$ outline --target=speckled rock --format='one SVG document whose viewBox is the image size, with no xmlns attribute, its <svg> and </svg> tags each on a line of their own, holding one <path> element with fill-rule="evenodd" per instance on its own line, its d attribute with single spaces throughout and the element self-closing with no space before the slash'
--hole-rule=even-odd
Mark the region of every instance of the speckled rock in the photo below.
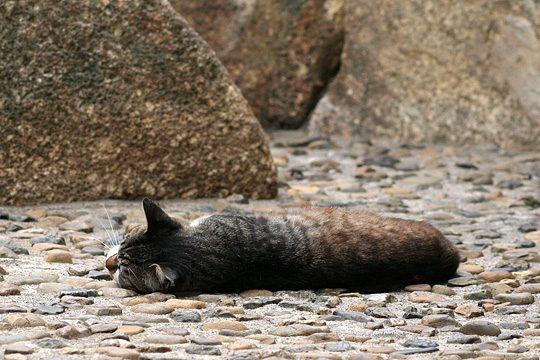
<svg viewBox="0 0 540 360">
<path fill-rule="evenodd" d="M 181 344 L 186 343 L 189 341 L 183 336 L 173 335 L 157 334 L 155 335 L 150 335 L 145 338 L 145 341 L 150 343 L 165 344 L 171 345 L 176 344 Z"/>
<path fill-rule="evenodd" d="M 321 327 L 302 324 L 292 324 L 294 325 L 276 327 L 276 328 L 270 330 L 269 334 L 283 337 L 298 336 L 302 336 L 309 335 L 317 333 L 323 333 L 330 332 L 329 327 Z"/>
<path fill-rule="evenodd" d="M 170 299 L 166 301 L 166 305 L 167 305 L 175 309 L 202 309 L 206 308 L 206 304 L 203 302 L 195 300 L 179 299 Z"/>
<path fill-rule="evenodd" d="M 0 203 L 13 204 L 110 198 L 226 196 L 235 193 L 254 198 L 267 198 L 276 195 L 276 178 L 265 135 L 246 102 L 213 52 L 166 1 L 136 1 L 126 2 L 73 2 L 60 7 L 39 1 L 15 2 L 12 6 L 0 8 L 3 29 L 0 88 L 11 90 L 3 92 L 0 116 L 0 180 Z M 46 156 L 39 155 L 42 148 L 48 148 Z"/>
<path fill-rule="evenodd" d="M 174 308 L 165 304 L 161 303 L 150 304 L 146 304 L 142 303 L 144 304 L 139 304 L 132 307 L 131 310 L 132 311 L 136 313 L 142 313 L 159 315 L 168 314 L 174 311 Z"/>
<path fill-rule="evenodd" d="M 471 321 L 465 324 L 460 328 L 460 332 L 467 335 L 495 336 L 500 335 L 501 331 L 498 326 L 488 321 L 478 320 L 474 320 L 476 321 Z"/>
<path fill-rule="evenodd" d="M 535 91 L 540 85 L 540 44 L 537 19 L 538 4 L 531 2 L 520 3 L 485 0 L 469 2 L 409 0 L 405 2 L 389 0 L 381 1 L 359 0 L 346 2 L 345 18 L 346 38 L 340 71 L 311 116 L 310 125 L 313 132 L 366 135 L 371 138 L 376 134 L 417 141 L 447 141 L 456 143 L 489 142 L 510 146 L 534 146 L 540 136 L 540 95 Z"/>
<path fill-rule="evenodd" d="M 76 339 L 86 337 L 91 335 L 92 333 L 89 327 L 83 324 L 77 324 L 73 325 L 68 325 L 63 327 L 55 331 L 56 336 L 67 339 Z"/>
<path fill-rule="evenodd" d="M 222 321 L 220 322 L 214 322 L 203 325 L 203 330 L 217 330 L 226 329 L 239 331 L 248 330 L 247 326 L 239 322 L 235 321 Z"/>
<path fill-rule="evenodd" d="M 523 293 L 502 294 L 496 295 L 495 299 L 502 302 L 509 302 L 514 305 L 526 305 L 533 304 L 535 300 L 534 296 L 530 293 L 522 292 Z"/>
<path fill-rule="evenodd" d="M 210 44 L 226 67 L 262 123 L 276 126 L 297 127 L 304 122 L 326 86 L 339 66 L 341 50 L 344 39 L 344 0 L 305 1 L 301 0 L 289 0 L 285 2 L 260 0 L 250 1 L 222 0 L 218 2 L 211 0 L 172 0 L 171 4 L 191 23 L 196 31 Z"/>
<path fill-rule="evenodd" d="M 134 325 L 122 325 L 117 328 L 116 333 L 121 333 L 127 335 L 135 335 L 144 332 L 144 328 L 140 326 Z"/>
<path fill-rule="evenodd" d="M 31 327 L 44 326 L 46 323 L 41 317 L 34 314 L 30 314 L 10 314 L 4 317 L 3 322 L 7 324 L 7 328 L 22 328 Z"/>
<path fill-rule="evenodd" d="M 136 360 L 140 358 L 140 355 L 138 351 L 134 349 L 122 348 L 111 346 L 106 347 L 98 347 L 96 350 L 97 353 L 105 355 L 112 358 L 131 359 Z"/>
<path fill-rule="evenodd" d="M 47 261 L 51 263 L 72 263 L 72 256 L 70 252 L 69 251 L 59 250 L 52 250 L 47 252 Z"/>
</svg>

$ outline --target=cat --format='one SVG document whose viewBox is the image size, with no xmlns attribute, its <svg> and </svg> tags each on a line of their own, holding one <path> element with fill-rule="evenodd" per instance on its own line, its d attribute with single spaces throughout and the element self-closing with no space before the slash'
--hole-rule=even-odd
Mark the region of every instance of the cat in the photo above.
<svg viewBox="0 0 540 360">
<path fill-rule="evenodd" d="M 147 226 L 137 228 L 126 235 L 124 241 L 110 250 L 106 258 L 106 267 L 120 286 L 142 293 L 159 292 L 236 292 L 249 289 L 288 290 L 328 288 L 341 288 L 368 293 L 393 291 L 410 284 L 426 283 L 431 284 L 447 280 L 455 274 L 460 258 L 458 251 L 437 229 L 425 222 L 381 217 L 369 213 L 332 208 L 304 208 L 266 217 L 255 217 L 227 214 L 219 214 L 203 217 L 185 226 L 172 219 L 151 199 L 143 199 L 143 205 Z"/>
</svg>

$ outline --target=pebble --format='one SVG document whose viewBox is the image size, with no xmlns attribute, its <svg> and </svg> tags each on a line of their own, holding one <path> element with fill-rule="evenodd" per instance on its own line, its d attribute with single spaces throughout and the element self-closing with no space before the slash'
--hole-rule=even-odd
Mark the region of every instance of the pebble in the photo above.
<svg viewBox="0 0 540 360">
<path fill-rule="evenodd" d="M 479 278 L 491 283 L 498 282 L 505 279 L 513 279 L 514 277 L 511 272 L 505 271 L 487 271 L 479 274 Z"/>
<path fill-rule="evenodd" d="M 421 323 L 424 325 L 435 328 L 452 327 L 458 327 L 460 326 L 459 322 L 455 320 L 455 319 L 448 315 L 428 315 L 424 317 L 423 316 Z"/>
<path fill-rule="evenodd" d="M 101 323 L 99 324 L 95 324 L 90 326 L 90 330 L 93 334 L 98 333 L 110 333 L 114 332 L 118 329 L 118 325 L 110 323 Z"/>
<path fill-rule="evenodd" d="M 39 274 L 24 276 L 10 276 L 10 283 L 14 285 L 35 285 L 46 282 L 55 282 L 58 280 L 58 276 L 57 272 L 52 272 L 40 271 Z"/>
<path fill-rule="evenodd" d="M 370 346 L 367 346 L 362 349 L 369 353 L 380 354 L 390 354 L 396 351 L 396 348 L 392 346 L 385 346 L 381 345 L 379 346 L 374 345 Z"/>
<path fill-rule="evenodd" d="M 170 316 L 174 321 L 181 322 L 200 322 L 202 318 L 200 313 L 198 311 L 186 310 L 174 310 L 170 315 Z"/>
<path fill-rule="evenodd" d="M 424 317 L 428 311 L 424 310 L 420 310 L 416 307 L 412 306 L 408 306 L 404 311 L 403 318 L 406 319 L 420 319 Z"/>
<path fill-rule="evenodd" d="M 45 321 L 40 317 L 34 314 L 28 313 L 21 313 L 19 314 L 10 314 L 4 317 L 3 321 L 8 325 L 8 328 L 21 328 L 30 327 L 45 326 Z"/>
<path fill-rule="evenodd" d="M 455 278 L 448 280 L 448 284 L 458 287 L 462 287 L 479 284 L 479 280 L 477 278 L 470 276 L 471 277 L 467 276 L 463 277 Z"/>
<path fill-rule="evenodd" d="M 429 303 L 434 302 L 445 301 L 447 298 L 447 296 L 430 292 L 422 291 L 413 291 L 413 292 L 409 294 L 408 299 L 409 297 L 409 301 L 416 303 Z"/>
<path fill-rule="evenodd" d="M 13 296 L 20 295 L 21 293 L 21 289 L 17 287 L 11 286 L 9 287 L 4 287 L 0 288 L 0 296 Z"/>
<path fill-rule="evenodd" d="M 487 284 L 484 286 L 485 288 L 491 296 L 489 297 L 495 297 L 500 294 L 503 294 L 512 292 L 513 290 L 511 287 L 505 284 L 499 283 L 490 283 L 492 284 Z"/>
<path fill-rule="evenodd" d="M 358 312 L 352 312 L 339 310 L 335 310 L 332 314 L 346 320 L 350 320 L 360 322 L 368 322 L 372 321 L 372 318 L 362 313 Z"/>
<path fill-rule="evenodd" d="M 146 342 L 151 343 L 170 345 L 181 344 L 187 343 L 188 341 L 184 336 L 172 335 L 160 334 L 157 334 L 153 335 L 148 335 L 145 339 Z"/>
<path fill-rule="evenodd" d="M 117 306 L 107 306 L 105 307 L 93 307 L 87 308 L 88 313 L 92 314 L 96 316 L 118 316 L 123 314 L 122 308 L 121 308 Z"/>
<path fill-rule="evenodd" d="M 74 220 L 70 221 L 64 222 L 58 225 L 59 230 L 74 231 L 87 233 L 91 233 L 93 230 L 93 225 L 83 221 L 77 220 Z"/>
<path fill-rule="evenodd" d="M 193 343 L 200 345 L 221 345 L 222 343 L 221 341 L 215 338 L 203 337 L 191 337 L 190 340 Z"/>
<path fill-rule="evenodd" d="M 32 348 L 27 345 L 18 343 L 14 344 L 11 344 L 6 346 L 4 350 L 4 354 L 6 355 L 13 354 L 21 354 L 28 355 L 33 353 L 34 351 Z"/>
<path fill-rule="evenodd" d="M 38 224 L 40 227 L 49 228 L 54 228 L 68 221 L 68 219 L 64 217 L 58 216 L 49 216 L 39 219 Z"/>
<path fill-rule="evenodd" d="M 41 348 L 56 349 L 67 347 L 66 343 L 58 339 L 50 338 L 44 338 L 39 340 L 38 340 L 34 343 Z"/>
<path fill-rule="evenodd" d="M 57 315 L 62 313 L 66 310 L 63 306 L 56 304 L 52 305 L 40 304 L 32 308 L 31 312 L 40 315 Z"/>
<path fill-rule="evenodd" d="M 113 280 L 108 272 L 93 270 L 92 270 L 88 272 L 87 276 L 91 278 L 91 279 L 100 280 Z"/>
<path fill-rule="evenodd" d="M 526 307 L 520 306 L 502 306 L 504 307 L 499 307 L 495 309 L 496 314 L 501 315 L 521 314 L 525 314 L 527 311 Z"/>
<path fill-rule="evenodd" d="M 99 347 L 95 350 L 98 354 L 102 354 L 111 357 L 111 358 L 130 359 L 136 360 L 140 358 L 140 355 L 138 351 L 134 349 L 123 348 L 111 346 L 106 347 Z"/>
<path fill-rule="evenodd" d="M 409 349 L 399 350 L 392 353 L 392 355 L 409 355 L 418 354 L 431 353 L 439 351 L 439 347 L 426 347 L 424 348 L 419 348 Z"/>
<path fill-rule="evenodd" d="M 349 342 L 343 341 L 339 341 L 341 342 L 331 342 L 324 345 L 324 349 L 327 351 L 334 352 L 344 352 L 349 351 L 354 349 L 354 348 Z"/>
<path fill-rule="evenodd" d="M 21 312 L 27 312 L 27 310 L 19 305 L 13 304 L 3 303 L 5 304 L 0 304 L 0 314 L 8 313 Z"/>
<path fill-rule="evenodd" d="M 208 355 L 219 356 L 222 354 L 221 353 L 220 349 L 214 346 L 199 345 L 193 344 L 189 344 L 191 345 L 187 345 L 184 349 L 186 353 L 196 355 Z"/>
<path fill-rule="evenodd" d="M 534 296 L 532 294 L 524 292 L 519 293 L 501 294 L 495 296 L 495 299 L 501 302 L 508 302 L 512 304 L 513 305 L 526 305 L 533 304 L 535 300 Z"/>
<path fill-rule="evenodd" d="M 18 342 L 30 340 L 29 339 L 26 335 L 21 334 L 17 334 L 15 335 L 0 335 L 0 345 L 3 345 L 10 344 Z"/>
<path fill-rule="evenodd" d="M 470 264 L 464 263 L 466 264 L 460 264 L 458 269 L 473 274 L 479 274 L 483 272 L 484 272 L 484 268 L 482 266 L 475 264 Z"/>
<path fill-rule="evenodd" d="M 477 335 L 455 335 L 448 338 L 447 341 L 448 344 L 472 344 L 479 343 L 481 342 L 481 338 Z"/>
<path fill-rule="evenodd" d="M 498 326 L 497 326 L 491 322 L 487 321 L 479 320 L 474 320 L 476 321 L 471 321 L 463 325 L 459 330 L 462 333 L 468 335 L 492 336 L 498 336 L 501 332 Z"/>
<path fill-rule="evenodd" d="M 436 284 L 435 286 L 434 284 L 431 291 L 434 293 L 448 296 L 452 296 L 456 294 L 456 293 L 452 288 L 442 285 L 440 285 Z"/>
<path fill-rule="evenodd" d="M 535 224 L 529 223 L 525 223 L 527 224 L 523 224 L 518 227 L 518 231 L 522 233 L 526 233 L 533 232 L 538 230 L 538 226 Z"/>
<path fill-rule="evenodd" d="M 523 335 L 525 336 L 538 337 L 540 336 L 540 328 L 538 329 L 527 329 L 523 331 Z"/>
<path fill-rule="evenodd" d="M 121 333 L 129 336 L 130 335 L 135 335 L 144 332 L 144 328 L 140 326 L 132 325 L 122 325 L 118 326 L 115 332 L 117 333 Z"/>
<path fill-rule="evenodd" d="M 174 308 L 163 303 L 157 303 L 149 304 L 144 303 L 136 305 L 135 305 L 131 307 L 131 311 L 137 313 L 151 314 L 158 315 L 162 315 L 172 313 L 174 310 Z"/>
<path fill-rule="evenodd" d="M 100 289 L 102 296 L 106 297 L 121 298 L 128 297 L 136 295 L 137 294 L 133 291 L 128 289 L 118 288 L 113 288 L 105 287 Z"/>
<path fill-rule="evenodd" d="M 518 293 L 523 293 L 540 294 L 540 283 L 533 283 L 529 284 L 524 284 L 515 289 L 514 291 Z M 1 288 L 0 290 L 1 292 Z"/>
<path fill-rule="evenodd" d="M 438 343 L 432 340 L 416 338 L 417 339 L 412 339 L 406 340 L 403 344 L 403 346 L 408 347 L 419 348 L 423 348 L 438 347 L 439 345 Z"/>
<path fill-rule="evenodd" d="M 258 297 L 256 298 L 250 298 L 248 301 L 244 302 L 242 306 L 246 309 L 256 309 L 264 306 L 273 304 L 277 304 L 283 300 L 281 298 L 273 297 Z"/>
<path fill-rule="evenodd" d="M 61 329 L 56 330 L 55 335 L 62 338 L 69 339 L 77 339 L 85 337 L 90 336 L 92 333 L 89 327 L 85 325 L 81 324 L 77 324 L 75 325 L 69 325 L 59 328 Z"/>
<path fill-rule="evenodd" d="M 454 310 L 455 313 L 463 316 L 467 318 L 471 318 L 483 316 L 484 314 L 483 309 L 478 306 L 474 304 L 464 304 L 457 306 Z"/>
<path fill-rule="evenodd" d="M 204 302 L 195 300 L 177 299 L 170 299 L 165 302 L 166 305 L 171 307 L 175 309 L 202 309 L 206 308 L 206 304 Z"/>
<path fill-rule="evenodd" d="M 247 326 L 239 322 L 235 321 L 223 321 L 219 322 L 216 322 L 204 324 L 201 328 L 206 331 L 209 330 L 217 330 L 226 329 L 239 331 L 248 330 Z"/>
<path fill-rule="evenodd" d="M 37 243 L 32 246 L 32 250 L 36 252 L 46 252 L 54 250 L 62 250 L 66 251 L 68 250 L 67 246 L 58 244 L 45 242 L 40 242 L 42 243 Z"/>
<path fill-rule="evenodd" d="M 281 326 L 268 330 L 268 334 L 282 337 L 299 336 L 304 336 L 313 334 L 318 333 L 325 333 L 330 332 L 329 328 L 324 326 L 323 327 L 307 325 L 303 324 L 295 324 L 287 326 Z"/>
</svg>

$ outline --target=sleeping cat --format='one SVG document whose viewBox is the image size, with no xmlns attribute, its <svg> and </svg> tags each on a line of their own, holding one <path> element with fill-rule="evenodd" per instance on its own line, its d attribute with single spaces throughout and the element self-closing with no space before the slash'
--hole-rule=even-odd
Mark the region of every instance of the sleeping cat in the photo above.
<svg viewBox="0 0 540 360">
<path fill-rule="evenodd" d="M 364 292 L 382 292 L 394 290 L 409 284 L 442 282 L 454 275 L 460 259 L 457 249 L 436 229 L 425 222 L 380 217 L 368 213 L 331 208 L 307 208 L 267 217 L 253 217 L 224 214 L 212 215 L 195 220 L 187 227 L 171 219 L 154 201 L 143 199 L 143 206 L 147 222 L 147 228 L 138 228 L 127 234 L 122 244 L 111 249 L 106 260 L 106 267 L 119 285 L 142 293 L 195 291 L 216 292 L 234 292 L 247 289 L 262 288 L 271 290 L 288 289 L 344 288 Z"/>
</svg>

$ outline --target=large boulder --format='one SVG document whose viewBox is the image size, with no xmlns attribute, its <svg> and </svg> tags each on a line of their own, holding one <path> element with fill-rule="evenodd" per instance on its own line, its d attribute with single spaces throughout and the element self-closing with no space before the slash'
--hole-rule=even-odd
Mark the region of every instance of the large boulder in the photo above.
<svg viewBox="0 0 540 360">
<path fill-rule="evenodd" d="M 185 17 L 217 53 L 250 104 L 256 115 L 263 124 L 278 127 L 299 127 L 307 118 L 308 114 L 312 111 L 326 86 L 338 69 L 344 36 L 344 0 L 171 0 L 171 4 Z"/>
<path fill-rule="evenodd" d="M 489 142 L 507 146 L 536 146 L 540 137 L 540 5 L 532 1 L 497 1 L 489 0 L 467 1 L 441 0 L 360 0 L 346 2 L 346 39 L 340 72 L 315 110 L 310 122 L 311 131 L 321 133 L 371 136 L 384 135 L 411 141 L 445 141 L 454 143 Z"/>
<path fill-rule="evenodd" d="M 106 198 L 133 198 L 148 196 L 159 198 L 225 196 L 236 192 L 255 198 L 267 198 L 276 195 L 276 177 L 266 137 L 248 105 L 213 52 L 165 0 L 103 1 L 52 1 L 24 0 L 7 2 L 0 5 L 0 149 L 0 203 L 15 204 Z"/>
</svg>

